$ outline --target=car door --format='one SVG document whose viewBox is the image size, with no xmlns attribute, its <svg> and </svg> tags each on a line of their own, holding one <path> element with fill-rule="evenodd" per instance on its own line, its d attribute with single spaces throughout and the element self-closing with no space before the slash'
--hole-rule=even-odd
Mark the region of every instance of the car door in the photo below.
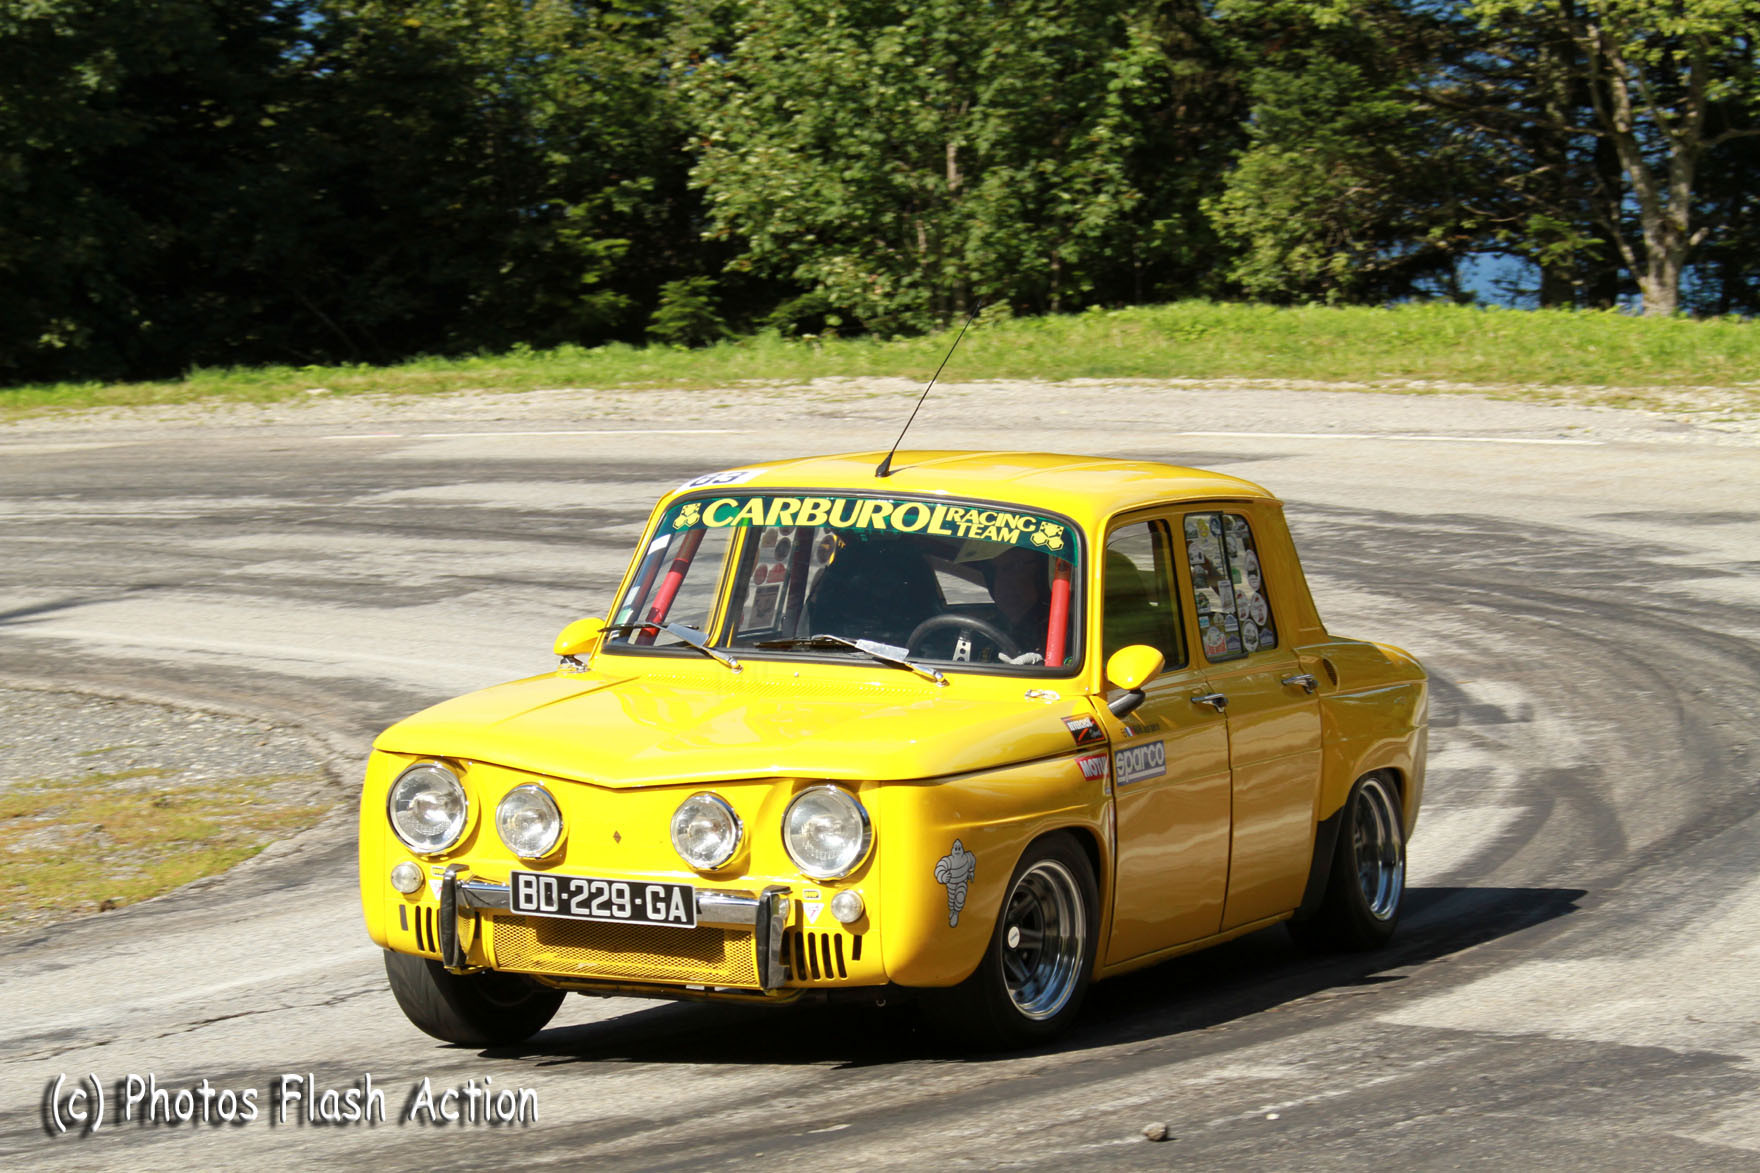
<svg viewBox="0 0 1760 1173">
<path fill-rule="evenodd" d="M 1229 872 L 1222 928 L 1232 928 L 1289 911 L 1299 905 L 1311 862 L 1315 808 L 1321 764 L 1321 720 L 1313 683 L 1279 633 L 1281 583 L 1260 562 L 1251 504 L 1241 503 L 1183 512 L 1181 524 L 1199 652 L 1214 704 L 1226 714 L 1232 782 L 1232 828 Z"/>
<path fill-rule="evenodd" d="M 1101 574 L 1101 651 L 1105 658 L 1127 645 L 1146 644 L 1163 652 L 1165 670 L 1142 686 L 1147 699 L 1121 721 L 1103 708 L 1100 714 L 1112 744 L 1116 853 L 1113 922 L 1105 961 L 1113 964 L 1217 933 L 1221 924 L 1228 872 L 1230 791 L 1226 718 L 1219 711 L 1193 704 L 1192 697 L 1209 691 L 1201 670 L 1193 665 L 1186 623 L 1179 606 L 1176 567 L 1179 547 L 1172 522 L 1162 518 L 1140 518 L 1115 524 L 1108 536 Z"/>
</svg>

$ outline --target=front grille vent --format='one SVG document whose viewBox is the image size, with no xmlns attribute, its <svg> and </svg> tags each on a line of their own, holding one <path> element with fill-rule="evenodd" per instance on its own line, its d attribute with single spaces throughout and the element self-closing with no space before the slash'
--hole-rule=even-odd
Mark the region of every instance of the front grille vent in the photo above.
<svg viewBox="0 0 1760 1173">
<path fill-rule="evenodd" d="M 860 960 L 862 936 L 851 937 L 839 932 L 824 933 L 789 929 L 785 936 L 783 954 L 793 980 L 805 982 L 847 978 L 846 951 L 849 961 Z"/>
<path fill-rule="evenodd" d="M 439 951 L 434 908 L 430 906 L 416 906 L 414 926 L 417 950 L 425 954 L 438 957 Z"/>
<path fill-rule="evenodd" d="M 649 982 L 666 982 L 754 988 L 759 985 L 754 937 L 749 933 L 708 927 L 685 929 L 676 927 L 589 922 L 558 918 L 490 917 L 490 942 L 497 968 L 552 975 Z"/>
</svg>

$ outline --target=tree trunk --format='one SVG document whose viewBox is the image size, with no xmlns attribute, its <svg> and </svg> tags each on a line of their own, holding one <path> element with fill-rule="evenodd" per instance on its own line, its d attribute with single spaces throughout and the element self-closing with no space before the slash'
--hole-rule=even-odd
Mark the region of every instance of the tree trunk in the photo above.
<svg viewBox="0 0 1760 1173">
<path fill-rule="evenodd" d="M 1618 304 L 1620 289 L 1620 265 L 1617 253 L 1611 242 L 1607 242 L 1589 261 L 1590 271 L 1587 276 L 1588 305 L 1593 308 L 1612 309 Z M 1618 151 L 1607 137 L 1598 137 L 1595 142 L 1594 165 L 1598 191 L 1605 192 L 1610 208 L 1610 215 L 1617 216 L 1619 199 L 1624 190 Z"/>
<path fill-rule="evenodd" d="M 958 202 L 958 195 L 963 179 L 959 164 L 957 142 L 949 139 L 945 148 L 945 169 L 950 217 Z M 967 294 L 964 264 L 957 264 L 958 273 L 948 273 L 949 265 L 943 264 L 943 278 L 951 280 L 952 314 L 950 320 L 963 320 L 967 313 Z"/>
<path fill-rule="evenodd" d="M 1539 305 L 1543 308 L 1569 308 L 1575 306 L 1576 296 L 1573 274 L 1567 266 L 1542 264 L 1540 268 Z"/>
</svg>

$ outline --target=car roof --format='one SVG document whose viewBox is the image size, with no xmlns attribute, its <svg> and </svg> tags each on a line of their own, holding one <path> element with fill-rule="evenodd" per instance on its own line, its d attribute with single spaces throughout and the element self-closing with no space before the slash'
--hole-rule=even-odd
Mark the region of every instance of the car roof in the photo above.
<svg viewBox="0 0 1760 1173">
<path fill-rule="evenodd" d="M 1150 461 L 1036 452 L 909 450 L 894 455 L 889 477 L 877 478 L 874 471 L 885 454 L 880 451 L 822 456 L 741 466 L 740 472 L 756 472 L 735 485 L 703 486 L 708 492 L 739 493 L 772 489 L 813 489 L 906 495 L 940 495 L 1023 504 L 1058 512 L 1087 524 L 1131 509 L 1158 503 L 1218 499 L 1275 499 L 1258 484 L 1224 474 Z"/>
</svg>

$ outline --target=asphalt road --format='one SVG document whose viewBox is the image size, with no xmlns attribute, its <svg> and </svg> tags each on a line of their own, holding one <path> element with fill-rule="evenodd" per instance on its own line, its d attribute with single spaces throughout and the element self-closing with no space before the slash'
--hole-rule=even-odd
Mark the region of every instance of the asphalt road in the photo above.
<svg viewBox="0 0 1760 1173">
<path fill-rule="evenodd" d="M 0 1163 L 10 1168 L 308 1167 L 869 1168 L 1760 1168 L 1760 777 L 1760 431 L 1738 426 L 1472 400 L 1169 386 L 948 387 L 929 402 L 912 440 L 947 447 L 1023 447 L 1156 457 L 1243 474 L 1284 496 L 1322 613 L 1332 630 L 1399 643 L 1422 657 L 1435 677 L 1431 772 L 1400 937 L 1383 954 L 1315 962 L 1272 931 L 1096 987 L 1078 1029 L 1052 1050 L 1005 1057 L 965 1057 L 899 1008 L 754 1010 L 577 998 L 529 1045 L 491 1053 L 440 1046 L 403 1022 L 356 911 L 350 786 L 374 732 L 424 703 L 548 665 L 548 642 L 569 618 L 602 611 L 652 499 L 688 476 L 766 457 L 886 446 L 911 402 L 904 386 L 838 383 L 792 392 L 595 396 L 576 394 L 95 417 L 0 431 L 0 682 L 153 700 L 262 720 L 308 735 L 335 775 L 335 816 L 222 878 L 134 907 L 1 939 Z M 242 1124 L 121 1124 L 115 1099 L 131 1074 L 165 1089 L 256 1090 L 258 1119 Z M 275 1091 L 285 1074 L 344 1091 L 370 1073 L 392 1119 L 372 1126 L 275 1123 Z M 534 1091 L 540 1118 L 523 1126 L 402 1121 L 422 1080 L 436 1093 L 467 1084 Z M 47 1107 L 59 1104 L 94 1077 L 111 1101 L 97 1133 L 56 1132 Z"/>
</svg>

